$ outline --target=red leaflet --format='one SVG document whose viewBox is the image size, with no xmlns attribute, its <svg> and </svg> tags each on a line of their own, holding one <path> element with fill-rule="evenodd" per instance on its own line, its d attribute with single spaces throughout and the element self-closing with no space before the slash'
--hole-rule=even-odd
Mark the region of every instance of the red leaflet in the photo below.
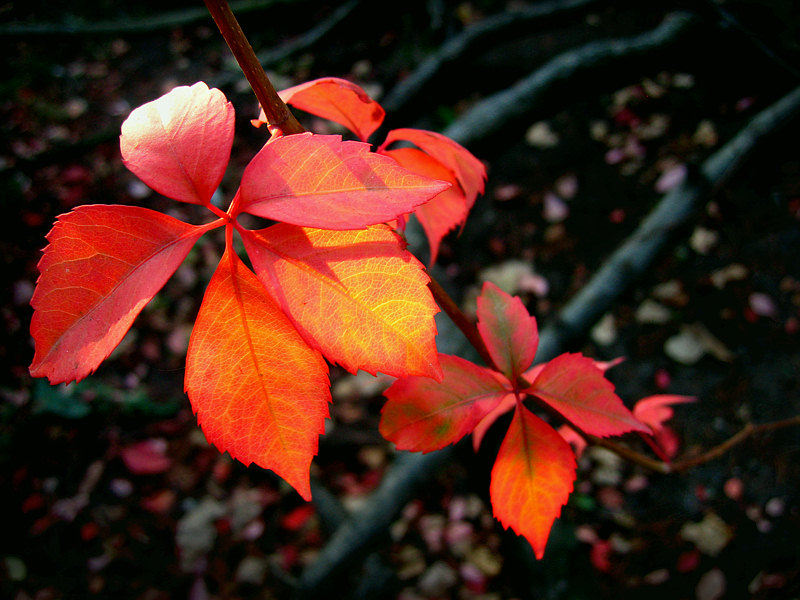
<svg viewBox="0 0 800 600">
<path fill-rule="evenodd" d="M 207 204 L 220 183 L 228 162 L 234 134 L 234 110 L 220 90 L 208 88 L 205 83 L 199 82 L 190 87 L 178 87 L 167 94 L 134 110 L 123 124 L 120 142 L 123 161 L 127 167 L 154 190 L 170 198 L 196 204 Z"/>
<path fill-rule="evenodd" d="M 396 234 L 383 224 L 356 231 L 331 231 L 278 224 L 267 229 L 243 234 L 245 247 L 261 282 L 308 341 L 328 357 L 353 373 L 361 369 L 373 374 L 378 371 L 395 376 L 416 374 L 441 379 L 435 346 L 436 327 L 433 318 L 438 309 L 426 287 L 429 279 L 422 266 L 410 253 L 403 249 Z"/>
<path fill-rule="evenodd" d="M 463 192 L 467 210 L 471 209 L 478 194 L 483 193 L 486 176 L 486 171 L 484 166 L 480 161 L 464 148 L 452 140 L 438 133 L 424 130 L 403 128 L 390 131 L 385 141 L 377 152 L 381 152 L 394 142 L 403 140 L 411 142 L 446 168 L 453 172 L 457 179 Z"/>
<path fill-rule="evenodd" d="M 435 264 L 441 241 L 448 232 L 456 227 L 464 224 L 468 214 L 468 209 L 465 202 L 463 193 L 457 182 L 455 176 L 452 172 L 423 152 L 415 148 L 401 148 L 394 150 L 383 151 L 383 154 L 394 159 L 402 166 L 414 172 L 436 180 L 449 181 L 452 186 L 417 208 L 414 213 L 425 231 L 430 246 L 430 257 L 429 264 Z"/>
<path fill-rule="evenodd" d="M 665 423 L 673 417 L 674 411 L 671 405 L 695 402 L 695 397 L 676 395 L 653 395 L 640 400 L 633 406 L 633 416 L 651 427 L 656 447 L 666 460 L 672 459 L 678 452 L 680 445 L 680 439 L 673 429 Z"/>
<path fill-rule="evenodd" d="M 387 157 L 369 152 L 369 145 L 360 142 L 342 141 L 340 136 L 327 136 L 305 133 L 274 138 L 254 157 L 244 172 L 240 190 L 240 209 L 258 216 L 303 226 L 331 229 L 355 229 L 396 219 L 400 215 L 408 213 L 451 185 L 413 174 Z"/>
<path fill-rule="evenodd" d="M 380 428 L 382 434 L 397 445 L 397 449 L 428 452 L 456 442 L 471 431 L 480 420 L 509 393 L 502 378 L 494 372 L 455 356 L 440 354 L 439 358 L 445 377 L 440 383 L 426 377 L 405 377 L 394 382 L 385 393 L 387 401 L 382 410 Z"/>
<path fill-rule="evenodd" d="M 495 517 L 506 527 L 525 537 L 533 548 L 537 558 L 542 559 L 552 524 L 559 514 L 573 488 L 576 469 L 575 459 L 571 448 L 555 430 L 518 403 L 514 417 L 500 449 L 491 474 L 490 497 Z"/>
<path fill-rule="evenodd" d="M 592 360 L 579 354 L 568 354 L 563 354 L 548 362 L 533 382 L 531 388 L 525 391 L 542 399 L 580 429 L 586 433 L 602 437 L 617 435 L 634 430 L 650 433 L 649 428 L 634 417 L 614 392 L 614 385 L 604 377 L 603 373 Z"/>
<path fill-rule="evenodd" d="M 415 211 L 426 233 L 431 251 L 431 265 L 435 262 L 441 240 L 453 228 L 463 223 L 478 194 L 483 192 L 486 173 L 484 165 L 459 144 L 437 133 L 414 129 L 399 129 L 390 132 L 384 143 L 378 148 L 377 153 L 391 157 L 413 172 L 455 184 L 449 190 L 438 195 L 430 203 L 419 206 Z M 279 94 L 287 102 L 310 113 L 342 124 L 365 141 L 383 121 L 384 110 L 359 87 L 351 82 L 334 78 L 323 78 L 285 90 Z M 397 141 L 413 142 L 419 149 L 388 150 L 389 145 Z M 314 225 L 310 223 L 296 223 L 304 225 Z"/>
<path fill-rule="evenodd" d="M 251 462 L 272 470 L 285 479 L 306 499 L 310 499 L 309 465 L 318 448 L 318 437 L 323 432 L 330 399 L 326 364 L 319 353 L 308 346 L 277 305 L 265 294 L 259 280 L 228 247 L 208 287 L 191 338 L 187 355 L 185 387 L 206 437 L 219 448 L 247 464 Z"/>
<path fill-rule="evenodd" d="M 538 331 L 535 318 L 531 317 L 519 298 L 510 296 L 488 280 L 484 285 L 480 296 L 477 300 L 478 329 L 495 364 L 511 382 L 515 382 L 520 374 L 532 364 L 538 347 Z"/>
<path fill-rule="evenodd" d="M 39 264 L 40 276 L 31 303 L 35 309 L 30 328 L 37 348 L 29 371 L 34 377 L 46 376 L 53 383 L 81 380 L 96 369 L 122 339 L 136 317 L 178 267 L 196 241 L 209 228 L 190 225 L 158 212 L 138 207 L 97 205 L 80 207 L 61 216 L 47 237 L 49 243 Z"/>
<path fill-rule="evenodd" d="M 382 124 L 386 112 L 380 105 L 367 95 L 362 88 L 344 79 L 329 77 L 307 82 L 282 91 L 278 94 L 284 102 L 299 109 L 340 124 L 354 132 L 365 143 L 371 134 Z M 263 123 L 263 110 L 261 119 Z"/>
<path fill-rule="evenodd" d="M 666 421 L 670 420 L 674 416 L 674 411 L 672 405 L 695 402 L 697 398 L 689 396 L 675 395 L 666 395 L 655 395 L 644 398 L 638 401 L 633 408 L 633 414 L 637 419 L 650 426 L 653 431 L 657 432 L 662 429 Z"/>
</svg>

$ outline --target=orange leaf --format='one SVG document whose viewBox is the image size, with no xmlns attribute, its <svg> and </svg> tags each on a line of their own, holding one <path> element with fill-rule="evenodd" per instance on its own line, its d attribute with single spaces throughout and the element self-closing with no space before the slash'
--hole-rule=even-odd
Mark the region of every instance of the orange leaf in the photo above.
<svg viewBox="0 0 800 600">
<path fill-rule="evenodd" d="M 429 243 L 430 255 L 429 265 L 435 263 L 441 241 L 448 232 L 456 227 L 464 224 L 468 211 L 463 193 L 453 173 L 427 154 L 415 148 L 401 148 L 394 150 L 383 151 L 382 154 L 391 157 L 404 167 L 415 173 L 438 180 L 449 182 L 453 185 L 416 209 L 414 213 L 424 230 Z"/>
<path fill-rule="evenodd" d="M 438 309 L 427 286 L 429 279 L 422 266 L 402 245 L 396 234 L 383 224 L 356 231 L 332 231 L 278 224 L 264 230 L 243 233 L 245 247 L 261 282 L 310 343 L 350 372 L 362 369 L 374 374 L 379 371 L 389 375 L 400 376 L 414 374 L 441 379 L 435 343 L 436 327 L 433 317 Z"/>
<path fill-rule="evenodd" d="M 79 207 L 60 217 L 46 238 L 50 241 L 39 264 L 40 276 L 30 304 L 35 308 L 30 328 L 37 348 L 29 371 L 36 377 L 47 376 L 52 383 L 80 380 L 95 370 L 120 342 L 136 317 L 178 267 L 199 237 L 210 228 L 191 225 L 152 210 L 129 206 L 92 205 Z"/>
<path fill-rule="evenodd" d="M 306 500 L 310 499 L 309 467 L 318 447 L 318 437 L 323 432 L 330 399 L 326 364 L 318 352 L 308 346 L 279 308 L 266 293 L 255 275 L 246 267 L 232 250 L 228 247 L 208 287 L 190 341 L 187 357 L 185 387 L 199 422 L 210 442 L 246 464 L 253 463 L 272 470 L 292 485 Z"/>
<path fill-rule="evenodd" d="M 483 164 L 465 148 L 454 141 L 439 133 L 423 130 L 407 128 L 403 128 L 390 131 L 385 141 L 377 151 L 382 152 L 393 142 L 403 140 L 411 142 L 449 169 L 456 177 L 464 194 L 467 210 L 471 209 L 478 195 L 484 191 L 486 175 L 486 170 Z"/>
<path fill-rule="evenodd" d="M 553 522 L 558 517 L 572 490 L 577 465 L 570 447 L 554 429 L 518 403 L 514 417 L 500 449 L 491 474 L 490 495 L 494 515 L 506 528 L 510 528 L 527 539 L 539 560 L 543 557 L 546 544 Z"/>
<path fill-rule="evenodd" d="M 359 86 L 349 81 L 333 77 L 328 77 L 310 81 L 284 90 L 278 93 L 284 102 L 301 110 L 343 125 L 356 134 L 365 143 L 370 135 L 380 126 L 385 116 L 385 110 L 376 102 Z"/>
<path fill-rule="evenodd" d="M 582 355 L 566 353 L 559 356 L 545 364 L 526 393 L 539 397 L 585 433 L 603 437 L 617 435 L 634 430 L 649 433 L 650 429 L 634 417 L 615 393 L 613 384 L 605 378 L 602 370 L 598 368 L 593 360 Z"/>
<path fill-rule="evenodd" d="M 520 298 L 511 296 L 492 283 L 487 281 L 483 286 L 481 293 L 477 300 L 478 330 L 495 364 L 512 383 L 530 366 L 535 357 L 538 346 L 538 331 L 535 318 L 531 317 Z"/>
<path fill-rule="evenodd" d="M 394 382 L 385 392 L 387 401 L 382 410 L 380 425 L 380 430 L 384 437 L 395 443 L 398 449 L 405 450 L 429 452 L 459 441 L 463 436 L 471 432 L 475 426 L 508 392 L 502 377 L 492 371 L 455 356 L 440 354 L 439 358 L 445 378 L 439 383 L 426 377 L 404 377 Z"/>
<path fill-rule="evenodd" d="M 208 89 L 205 83 L 199 82 L 190 87 L 178 87 L 156 100 L 136 108 L 123 123 L 120 144 L 124 164 L 143 181 L 159 193 L 176 200 L 203 205 L 208 204 L 223 177 L 229 159 L 234 133 L 234 109 L 219 89 Z"/>
<path fill-rule="evenodd" d="M 341 137 L 304 133 L 274 138 L 251 160 L 243 175 L 240 191 L 240 209 L 258 216 L 297 225 L 337 230 L 356 229 L 392 220 L 414 209 L 448 187 L 449 183 L 436 181 L 412 173 L 389 158 L 370 152 L 367 144 L 351 141 L 342 142 Z"/>
</svg>

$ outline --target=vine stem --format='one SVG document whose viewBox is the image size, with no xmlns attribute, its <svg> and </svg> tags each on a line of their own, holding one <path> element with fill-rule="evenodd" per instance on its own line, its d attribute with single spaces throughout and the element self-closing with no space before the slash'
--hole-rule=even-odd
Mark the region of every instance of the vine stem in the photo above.
<svg viewBox="0 0 800 600">
<path fill-rule="evenodd" d="M 457 304 L 433 276 L 429 271 L 427 276 L 431 279 L 428 285 L 434 299 L 443 311 L 459 329 L 478 353 L 483 361 L 490 367 L 499 371 L 490 354 L 474 323 L 467 317 Z"/>
<path fill-rule="evenodd" d="M 303 133 L 305 130 L 278 95 L 228 4 L 227 0 L 204 0 L 207 8 L 254 92 L 265 114 L 267 124 L 271 133 L 279 132 L 284 135 Z"/>
</svg>

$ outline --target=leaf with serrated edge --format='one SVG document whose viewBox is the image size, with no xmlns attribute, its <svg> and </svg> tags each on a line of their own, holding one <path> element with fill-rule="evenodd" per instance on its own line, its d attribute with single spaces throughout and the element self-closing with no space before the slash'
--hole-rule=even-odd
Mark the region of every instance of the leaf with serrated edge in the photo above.
<svg viewBox="0 0 800 600">
<path fill-rule="evenodd" d="M 369 151 L 369 145 L 361 142 L 342 141 L 340 136 L 318 135 L 305 133 L 273 138 L 252 160 L 244 172 L 240 189 L 240 210 L 257 216 L 302 226 L 338 230 L 351 230 L 389 221 L 413 210 L 450 186 L 447 182 L 436 181 L 414 174 L 389 158 Z"/>
<path fill-rule="evenodd" d="M 223 451 L 246 464 L 254 463 L 275 472 L 293 486 L 305 500 L 311 498 L 309 470 L 311 461 L 317 452 L 319 435 L 323 433 L 330 397 L 326 364 L 318 352 L 308 346 L 274 301 L 266 294 L 258 279 L 230 249 L 226 250 L 207 289 L 191 336 L 186 365 L 185 389 L 207 439 Z"/>
<path fill-rule="evenodd" d="M 129 206 L 92 205 L 78 207 L 71 212 L 60 216 L 47 237 L 49 242 L 39 263 L 40 276 L 30 304 L 35 308 L 30 327 L 37 348 L 29 371 L 36 377 L 46 376 L 53 383 L 79 381 L 94 371 L 120 342 L 138 314 L 162 287 L 184 259 L 195 242 L 208 228 L 188 224 L 153 210 Z"/>
<path fill-rule="evenodd" d="M 201 205 L 207 205 L 222 179 L 228 163 L 234 135 L 234 109 L 219 89 L 208 89 L 205 83 L 199 82 L 190 87 L 180 86 L 161 97 L 136 108 L 123 123 L 120 144 L 124 164 L 145 183 L 159 193 L 176 200 Z"/>
<path fill-rule="evenodd" d="M 484 192 L 486 175 L 485 166 L 464 147 L 440 133 L 411 128 L 392 129 L 388 134 L 386 140 L 379 148 L 379 153 L 385 150 L 393 143 L 399 141 L 409 141 L 428 154 L 454 173 L 464 193 L 468 211 L 472 207 L 478 195 Z"/>
<path fill-rule="evenodd" d="M 492 371 L 455 356 L 440 354 L 439 358 L 445 378 L 439 383 L 427 377 L 405 377 L 394 382 L 385 392 L 387 400 L 381 412 L 380 430 L 385 438 L 395 443 L 398 449 L 404 450 L 430 452 L 456 442 L 472 431 L 474 426 L 509 392 L 502 377 Z"/>
<path fill-rule="evenodd" d="M 416 374 L 441 379 L 435 343 L 436 326 L 433 318 L 438 309 L 427 286 L 429 279 L 420 262 L 405 250 L 397 235 L 386 226 L 380 225 L 354 231 L 332 231 L 278 224 L 264 230 L 242 233 L 246 251 L 261 282 L 308 341 L 328 358 L 351 372 L 361 369 L 373 374 L 380 372 L 395 376 Z"/>
<path fill-rule="evenodd" d="M 422 226 L 428 240 L 430 252 L 430 264 L 435 264 L 441 241 L 447 233 L 458 226 L 463 225 L 467 217 L 468 210 L 463 192 L 457 182 L 454 174 L 429 155 L 415 148 L 401 148 L 395 150 L 383 151 L 384 155 L 389 156 L 406 168 L 414 172 L 437 180 L 448 181 L 454 185 L 435 196 L 434 198 L 418 207 L 414 213 Z"/>
<path fill-rule="evenodd" d="M 602 437 L 618 435 L 631 431 L 650 433 L 650 429 L 634 417 L 615 393 L 613 384 L 605 378 L 602 370 L 598 368 L 593 360 L 580 354 L 565 353 L 546 363 L 526 392 L 543 400 L 573 424 L 586 433 Z"/>
<path fill-rule="evenodd" d="M 572 490 L 576 469 L 576 463 L 572 449 L 554 429 L 518 403 L 511 425 L 501 446 L 491 474 L 490 495 L 494 515 L 504 527 L 510 528 L 527 539 L 539 560 L 543 557 L 547 540 L 554 520 L 558 517 Z"/>
<path fill-rule="evenodd" d="M 356 134 L 365 143 L 369 137 L 381 124 L 385 116 L 385 110 L 359 86 L 349 81 L 333 77 L 327 77 L 314 80 L 280 91 L 279 95 L 284 102 L 296 108 L 343 125 Z"/>
<path fill-rule="evenodd" d="M 516 400 L 514 394 L 510 394 L 477 424 L 472 434 L 473 446 L 477 453 L 484 436 L 498 418 L 510 410 L 515 406 Z M 532 367 L 523 373 L 524 379 L 529 382 L 533 382 L 542 370 L 543 370 L 547 363 L 542 363 Z M 620 358 L 606 362 L 593 361 L 595 366 L 603 372 L 609 368 L 624 360 Z"/>
<path fill-rule="evenodd" d="M 509 295 L 488 280 L 483 286 L 481 293 L 477 300 L 478 330 L 495 364 L 512 382 L 516 382 L 519 375 L 529 368 L 535 357 L 538 346 L 538 331 L 535 318 L 530 315 L 520 299 Z"/>
</svg>

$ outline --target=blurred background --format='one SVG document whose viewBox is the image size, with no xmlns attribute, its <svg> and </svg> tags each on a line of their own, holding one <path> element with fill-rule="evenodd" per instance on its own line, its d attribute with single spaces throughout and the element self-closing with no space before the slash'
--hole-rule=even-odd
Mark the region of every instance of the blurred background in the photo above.
<svg viewBox="0 0 800 600">
<path fill-rule="evenodd" d="M 249 123 L 258 113 L 255 99 L 201 2 L 31 2 L 0 2 L 0 46 L 6 58 L 0 81 L 0 259 L 3 265 L 0 394 L 0 596 L 17 600 L 75 598 L 404 598 L 504 599 L 509 598 L 798 598 L 800 566 L 800 427 L 788 427 L 757 435 L 682 475 L 656 475 L 595 447 L 582 456 L 575 490 L 553 531 L 544 561 L 535 561 L 528 545 L 493 520 L 488 497 L 489 474 L 503 430 L 499 422 L 477 455 L 467 443 L 409 473 L 400 454 L 377 433 L 382 391 L 390 381 L 332 369 L 333 415 L 312 467 L 315 501 L 309 505 L 271 472 L 234 462 L 206 442 L 183 392 L 183 365 L 192 325 L 223 240 L 206 235 L 98 372 L 77 384 L 59 387 L 31 378 L 30 299 L 45 238 L 56 216 L 84 203 L 137 204 L 198 224 L 203 211 L 159 197 L 123 167 L 119 153 L 119 126 L 132 109 L 174 88 L 201 80 L 222 89 L 236 108 L 237 127 L 231 163 L 219 193 L 224 206 L 232 197 L 244 166 L 267 138 Z M 800 85 L 800 8 L 791 0 L 671 2 L 438 0 L 381 3 L 250 0 L 231 4 L 277 89 L 327 75 L 356 81 L 387 108 L 386 126 L 370 141 L 379 144 L 387 128 L 416 127 L 451 133 L 487 165 L 490 180 L 463 231 L 444 240 L 435 273 L 469 313 L 484 279 L 520 296 L 542 325 L 559 326 L 559 312 L 662 199 L 692 192 L 699 200 L 642 277 L 614 294 L 612 306 L 570 334 L 566 348 L 601 360 L 626 359 L 607 373 L 628 406 L 653 393 L 689 395 L 698 401 L 676 407 L 669 440 L 676 456 L 700 455 L 752 424 L 774 422 L 800 415 L 800 159 L 798 122 L 783 118 L 720 186 L 705 180 L 703 167 L 757 116 Z M 344 537 L 340 524 L 355 522 L 375 529 L 343 562 L 324 563 Z M 397 483 L 401 501 L 376 522 L 371 496 L 383 483 Z M 307 129 L 341 133 L 331 124 L 298 114 Z M 463 344 L 442 324 L 442 350 Z M 425 262 L 428 250 L 411 229 L 411 248 Z"/>
</svg>

